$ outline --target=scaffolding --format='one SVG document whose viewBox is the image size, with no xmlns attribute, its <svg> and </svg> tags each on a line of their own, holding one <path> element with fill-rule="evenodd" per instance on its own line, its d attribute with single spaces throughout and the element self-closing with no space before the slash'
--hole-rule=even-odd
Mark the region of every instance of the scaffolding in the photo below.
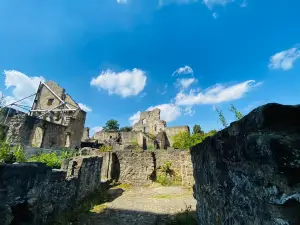
<svg viewBox="0 0 300 225">
<path fill-rule="evenodd" d="M 37 113 L 41 114 L 35 117 L 41 119 L 48 115 L 48 114 L 57 113 L 61 113 L 61 117 L 63 121 L 66 118 L 64 113 L 68 113 L 73 112 L 72 116 L 77 112 L 75 111 L 80 110 L 80 107 L 72 104 L 65 101 L 56 94 L 46 83 L 42 82 L 40 82 L 39 86 L 36 92 L 35 93 L 23 98 L 6 105 L 0 107 L 0 111 L 3 109 L 8 108 L 8 110 L 6 113 L 4 121 L 0 121 L 5 125 L 6 124 L 12 107 L 14 108 L 21 109 L 21 111 L 25 111 L 28 115 L 34 116 Z M 60 103 L 59 105 L 54 107 L 50 109 L 36 109 L 36 103 L 38 99 L 38 95 L 40 92 L 42 87 L 44 87 L 50 91 L 53 95 Z M 24 100 L 32 98 L 33 96 L 34 98 L 33 102 L 31 106 L 21 104 Z"/>
</svg>

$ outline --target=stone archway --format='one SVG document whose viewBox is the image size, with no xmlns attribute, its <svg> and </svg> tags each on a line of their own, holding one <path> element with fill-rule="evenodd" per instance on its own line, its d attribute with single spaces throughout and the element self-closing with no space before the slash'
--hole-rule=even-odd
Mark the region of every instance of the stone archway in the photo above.
<svg viewBox="0 0 300 225">
<path fill-rule="evenodd" d="M 44 131 L 41 127 L 36 127 L 33 135 L 32 142 L 33 143 L 31 143 L 33 147 L 36 147 L 41 148 L 42 146 L 43 141 Z"/>
</svg>

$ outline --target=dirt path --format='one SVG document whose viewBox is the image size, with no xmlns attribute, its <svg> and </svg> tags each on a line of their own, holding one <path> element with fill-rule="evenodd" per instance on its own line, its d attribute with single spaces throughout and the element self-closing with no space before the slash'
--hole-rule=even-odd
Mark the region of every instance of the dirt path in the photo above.
<svg viewBox="0 0 300 225">
<path fill-rule="evenodd" d="M 195 210 L 196 201 L 194 199 L 190 190 L 180 187 L 150 187 L 122 189 L 117 187 L 109 190 L 109 195 L 114 196 L 119 196 L 111 202 L 96 206 L 94 208 L 91 212 L 81 217 L 80 221 L 80 225 L 137 225 L 180 224 L 182 223 L 172 223 L 173 220 L 178 220 L 178 216 L 173 216 L 181 213 L 181 217 L 186 217 L 187 213 L 182 213 L 189 210 L 189 214 Z M 190 222 L 186 222 L 183 224 L 193 224 Z"/>
</svg>

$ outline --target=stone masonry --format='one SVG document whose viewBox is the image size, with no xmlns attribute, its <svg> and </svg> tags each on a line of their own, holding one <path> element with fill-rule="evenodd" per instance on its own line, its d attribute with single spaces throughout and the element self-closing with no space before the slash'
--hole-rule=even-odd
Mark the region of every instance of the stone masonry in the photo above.
<svg viewBox="0 0 300 225">
<path fill-rule="evenodd" d="M 99 188 L 102 159 L 101 157 L 78 157 L 70 161 L 64 170 L 53 170 L 41 163 L 4 164 L 0 166 L 0 225 L 20 224 L 25 225 L 36 225 L 47 224 L 55 222 L 58 217 L 71 210 L 80 201 Z"/>
<path fill-rule="evenodd" d="M 59 148 L 66 147 L 79 148 L 81 144 L 86 116 L 86 112 L 80 109 L 79 105 L 65 92 L 65 89 L 61 88 L 59 85 L 52 81 L 48 81 L 45 83 L 41 83 L 38 89 L 29 115 L 22 113 L 12 113 L 16 110 L 9 109 L 10 114 L 4 124 L 8 129 L 6 140 L 11 143 L 16 144 L 20 144 L 28 146 L 50 148 Z"/>
<path fill-rule="evenodd" d="M 133 130 L 129 132 L 105 131 L 100 131 L 94 134 L 92 138 L 103 144 L 111 143 L 111 140 L 116 140 L 120 145 L 124 145 L 120 149 L 129 149 L 125 146 L 129 146 L 133 143 L 137 143 L 141 149 L 153 149 L 160 148 L 164 149 L 173 146 L 173 139 L 175 135 L 181 132 L 185 132 L 190 133 L 189 126 L 183 126 L 167 127 L 166 122 L 160 119 L 160 109 L 157 108 L 151 111 L 142 112 L 139 121 L 133 125 Z M 163 141 L 161 137 L 165 137 Z M 163 146 L 158 146 L 162 144 L 163 142 Z"/>
<path fill-rule="evenodd" d="M 198 224 L 205 225 L 241 225 L 300 225 L 300 118 L 300 106 L 287 106 L 276 104 L 267 104 L 256 109 L 240 120 L 233 123 L 229 127 L 206 139 L 201 143 L 195 146 L 191 150 L 195 181 L 194 195 L 197 201 L 197 212 Z"/>
<path fill-rule="evenodd" d="M 160 109 L 155 109 L 151 111 L 146 111 L 141 113 L 140 116 L 140 120 L 136 123 L 135 123 L 133 127 L 133 131 L 140 131 L 146 133 L 156 134 L 159 132 L 164 130 L 166 126 L 166 122 L 162 120 L 160 120 Z"/>
<path fill-rule="evenodd" d="M 171 167 L 182 180 L 182 185 L 192 186 L 194 182 L 192 170 L 192 166 L 191 157 L 189 151 L 183 150 L 167 150 L 145 151 L 127 150 L 120 151 L 108 152 L 102 153 L 103 160 L 102 175 L 101 175 L 104 180 L 108 180 L 112 179 L 116 180 L 120 182 L 131 184 L 136 186 L 150 184 L 155 180 L 156 172 L 167 162 L 171 162 Z"/>
</svg>

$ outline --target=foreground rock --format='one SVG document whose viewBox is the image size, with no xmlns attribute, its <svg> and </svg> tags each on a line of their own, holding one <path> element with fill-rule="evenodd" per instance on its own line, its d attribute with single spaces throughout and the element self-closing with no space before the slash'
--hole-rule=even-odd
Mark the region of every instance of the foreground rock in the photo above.
<svg viewBox="0 0 300 225">
<path fill-rule="evenodd" d="M 239 121 L 231 124 L 230 127 L 219 132 L 215 136 L 208 138 L 202 143 L 192 148 L 191 152 L 194 169 L 195 184 L 194 193 L 197 200 L 197 213 L 198 223 L 202 225 L 274 225 L 300 225 L 300 106 L 286 106 L 275 104 L 269 104 L 256 109 Z"/>
<path fill-rule="evenodd" d="M 98 188 L 100 184 L 100 180 L 102 157 L 80 157 L 72 159 L 64 170 L 53 170 L 41 163 L 5 164 L 0 165 L 0 225 L 41 225 L 56 221 L 63 213 L 68 212 L 79 202 Z"/>
</svg>

